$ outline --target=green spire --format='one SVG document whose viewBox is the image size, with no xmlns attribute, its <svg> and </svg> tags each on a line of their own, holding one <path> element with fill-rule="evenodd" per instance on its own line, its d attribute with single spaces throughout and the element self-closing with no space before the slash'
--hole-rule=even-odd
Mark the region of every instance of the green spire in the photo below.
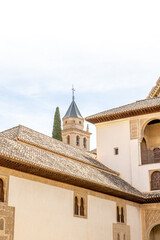
<svg viewBox="0 0 160 240">
<path fill-rule="evenodd" d="M 59 107 L 56 107 L 56 109 L 54 117 L 54 122 L 53 126 L 52 137 L 58 140 L 62 141 L 62 137 L 61 126 L 61 121 L 60 116 Z"/>
</svg>

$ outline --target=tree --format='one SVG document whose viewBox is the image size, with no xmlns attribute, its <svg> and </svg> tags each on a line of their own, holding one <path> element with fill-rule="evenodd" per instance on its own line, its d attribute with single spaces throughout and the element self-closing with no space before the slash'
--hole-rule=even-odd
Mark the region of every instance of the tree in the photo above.
<svg viewBox="0 0 160 240">
<path fill-rule="evenodd" d="M 61 121 L 60 116 L 59 107 L 56 107 L 56 109 L 54 117 L 54 122 L 53 126 L 52 137 L 58 140 L 62 141 L 62 137 L 61 126 Z"/>
</svg>

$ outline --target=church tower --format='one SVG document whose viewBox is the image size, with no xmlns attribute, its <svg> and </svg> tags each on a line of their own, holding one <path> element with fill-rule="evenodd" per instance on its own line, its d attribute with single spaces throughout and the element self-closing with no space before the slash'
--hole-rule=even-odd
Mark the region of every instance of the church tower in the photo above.
<svg viewBox="0 0 160 240">
<path fill-rule="evenodd" d="M 86 131 L 84 131 L 84 119 L 81 114 L 75 102 L 74 95 L 74 88 L 72 88 L 72 101 L 64 117 L 63 118 L 63 125 L 62 136 L 63 142 L 80 149 L 85 151 L 89 151 L 90 149 L 90 137 L 91 133 L 89 133 L 88 125 Z"/>
</svg>

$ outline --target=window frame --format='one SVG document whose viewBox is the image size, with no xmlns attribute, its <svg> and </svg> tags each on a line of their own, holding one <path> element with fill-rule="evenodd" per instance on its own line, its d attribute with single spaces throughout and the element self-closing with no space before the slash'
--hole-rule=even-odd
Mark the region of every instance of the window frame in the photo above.
<svg viewBox="0 0 160 240">
<path fill-rule="evenodd" d="M 74 217 L 83 218 L 87 219 L 87 207 L 88 203 L 87 200 L 88 202 L 87 194 L 78 192 L 74 192 L 73 197 L 73 215 Z M 75 200 L 77 196 L 78 204 L 78 214 L 75 214 Z M 83 202 L 83 207 L 84 215 L 81 214 L 81 199 L 84 199 L 82 200 Z"/>
</svg>

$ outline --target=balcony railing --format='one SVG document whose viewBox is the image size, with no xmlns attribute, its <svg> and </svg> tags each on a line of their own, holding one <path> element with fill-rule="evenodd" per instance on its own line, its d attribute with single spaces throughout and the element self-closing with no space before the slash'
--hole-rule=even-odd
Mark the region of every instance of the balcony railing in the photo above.
<svg viewBox="0 0 160 240">
<path fill-rule="evenodd" d="M 142 164 L 149 164 L 156 163 L 160 163 L 160 149 L 158 148 L 153 149 L 155 150 L 142 150 L 141 153 L 141 160 Z"/>
</svg>

